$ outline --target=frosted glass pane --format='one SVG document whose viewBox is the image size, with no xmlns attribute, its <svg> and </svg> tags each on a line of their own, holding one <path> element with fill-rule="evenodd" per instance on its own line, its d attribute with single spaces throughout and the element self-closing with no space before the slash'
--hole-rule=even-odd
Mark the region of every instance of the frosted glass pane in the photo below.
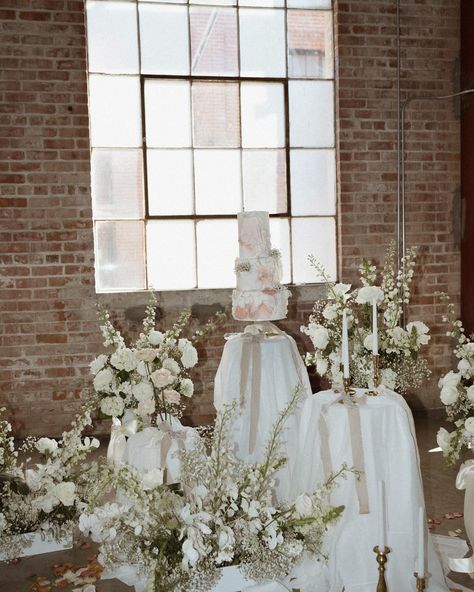
<svg viewBox="0 0 474 592">
<path fill-rule="evenodd" d="M 193 213 L 193 173 L 192 154 L 191 150 L 147 150 L 147 164 L 149 211 L 150 215 L 181 215 Z"/>
<path fill-rule="evenodd" d="M 229 8 L 212 8 L 195 6 L 190 8 L 191 43 L 192 53 L 192 74 L 206 75 L 233 76 L 238 76 L 237 9 Z"/>
<path fill-rule="evenodd" d="M 250 148 L 279 147 L 285 147 L 284 102 L 283 85 L 278 83 L 258 83 L 248 82 L 241 85 L 242 146 Z"/>
<path fill-rule="evenodd" d="M 88 68 L 90 72 L 117 73 L 128 74 L 139 73 L 138 44 L 136 9 L 134 4 L 118 2 L 87 1 L 87 8 Z"/>
<path fill-rule="evenodd" d="M 292 205 L 292 214 L 296 216 L 301 215 L 335 215 L 336 201 L 336 173 L 335 154 L 334 150 L 292 150 L 290 154 L 291 169 Z"/>
<path fill-rule="evenodd" d="M 93 149 L 91 159 L 91 187 L 94 219 L 143 219 L 144 213 L 142 150 L 115 150 Z"/>
<path fill-rule="evenodd" d="M 118 222 L 96 222 L 95 229 L 96 291 L 128 291 L 145 289 L 145 262 L 144 239 L 144 223 L 140 221 L 122 221 Z"/>
<path fill-rule="evenodd" d="M 195 239 L 194 222 L 189 220 L 167 220 L 165 221 L 149 221 L 147 225 L 147 254 L 148 276 L 148 287 L 158 290 L 173 290 L 196 288 L 195 251 Z"/>
<path fill-rule="evenodd" d="M 289 81 L 290 145 L 294 147 L 334 147 L 334 106 L 333 83 L 328 81 Z"/>
<path fill-rule="evenodd" d="M 334 280 L 337 275 L 336 252 L 336 230 L 334 218 L 292 218 L 292 227 L 293 267 L 293 280 L 295 284 L 304 283 L 316 283 L 322 281 L 315 269 L 308 263 L 308 255 L 313 254 L 324 266 L 329 277 Z"/>
<path fill-rule="evenodd" d="M 286 155 L 284 150 L 243 150 L 243 171 L 244 205 L 246 210 L 263 210 L 272 213 L 285 213 L 287 209 L 286 170 Z"/>
<path fill-rule="evenodd" d="M 141 131 L 139 78 L 128 76 L 112 76 L 92 74 L 89 78 L 89 103 L 91 147 L 138 147 L 142 145 Z"/>
<path fill-rule="evenodd" d="M 280 250 L 282 258 L 282 283 L 291 283 L 291 260 L 290 237 L 290 228 L 288 219 L 280 218 L 270 218 L 270 225 L 271 241 L 272 247 Z"/>
<path fill-rule="evenodd" d="M 146 139 L 148 147 L 191 147 L 191 110 L 190 87 L 189 82 L 180 80 L 146 80 L 145 86 Z"/>
<path fill-rule="evenodd" d="M 324 8 L 331 9 L 331 0 L 287 0 L 287 8 Z"/>
<path fill-rule="evenodd" d="M 241 210 L 241 167 L 239 150 L 195 150 L 195 180 L 196 214 L 234 214 Z"/>
<path fill-rule="evenodd" d="M 189 74 L 190 67 L 189 62 L 188 20 L 187 8 L 183 6 L 157 5 L 141 3 L 139 6 L 140 24 L 141 70 L 143 74 Z"/>
<path fill-rule="evenodd" d="M 217 5 L 235 5 L 237 4 L 237 0 L 189 0 L 189 4 L 193 5 L 194 4 Z"/>
<path fill-rule="evenodd" d="M 187 0 L 137 0 L 140 2 L 144 2 L 151 3 L 155 2 L 162 3 L 181 4 L 186 4 L 187 2 Z"/>
<path fill-rule="evenodd" d="M 282 77 L 286 75 L 285 36 L 285 10 L 257 9 L 240 9 L 240 28 L 241 76 L 248 76 Z"/>
<path fill-rule="evenodd" d="M 233 220 L 205 220 L 197 222 L 198 276 L 198 288 L 220 288 L 235 287 L 236 280 L 234 270 L 235 259 L 238 255 L 237 219 Z"/>
<path fill-rule="evenodd" d="M 300 10 L 288 10 L 287 15 L 288 39 L 288 61 L 289 77 L 302 78 L 333 78 L 334 74 L 333 59 L 333 38 L 332 13 L 328 11 Z"/>
<path fill-rule="evenodd" d="M 279 7 L 283 8 L 285 4 L 283 0 L 239 0 L 239 6 L 258 7 Z"/>
<path fill-rule="evenodd" d="M 204 82 L 202 83 L 194 83 L 192 87 L 193 95 L 193 142 L 195 147 L 240 147 L 240 122 L 239 87 L 238 83 Z"/>
</svg>

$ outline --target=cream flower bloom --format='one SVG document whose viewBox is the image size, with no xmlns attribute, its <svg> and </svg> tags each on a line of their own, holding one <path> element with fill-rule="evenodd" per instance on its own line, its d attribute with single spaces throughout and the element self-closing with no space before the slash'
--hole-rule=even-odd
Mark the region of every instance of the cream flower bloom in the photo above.
<svg viewBox="0 0 474 592">
<path fill-rule="evenodd" d="M 143 401 L 152 398 L 154 394 L 153 387 L 149 382 L 145 381 L 141 381 L 140 383 L 133 385 L 132 390 L 133 395 L 137 401 Z"/>
<path fill-rule="evenodd" d="M 72 482 L 61 482 L 55 486 L 54 493 L 60 502 L 65 506 L 72 506 L 74 503 L 76 495 L 75 496 L 75 491 L 76 485 Z"/>
<path fill-rule="evenodd" d="M 470 435 L 474 435 L 474 417 L 470 417 L 466 419 L 465 424 L 465 428 L 469 433 Z"/>
<path fill-rule="evenodd" d="M 383 291 L 380 287 L 376 286 L 364 286 L 358 290 L 356 302 L 360 304 L 372 304 L 374 298 L 378 304 L 383 301 L 384 295 Z"/>
<path fill-rule="evenodd" d="M 171 372 L 165 368 L 161 368 L 153 372 L 150 377 L 154 385 L 158 388 L 162 388 L 174 382 L 175 378 Z"/>
<path fill-rule="evenodd" d="M 94 388 L 98 392 L 103 391 L 110 392 L 111 386 L 112 381 L 114 376 L 112 372 L 108 367 L 104 369 L 99 371 L 95 377 L 93 381 Z"/>
<path fill-rule="evenodd" d="M 327 329 L 321 325 L 313 324 L 308 327 L 308 334 L 314 346 L 318 349 L 324 350 L 327 345 L 329 341 L 329 333 Z"/>
<path fill-rule="evenodd" d="M 35 445 L 36 449 L 42 454 L 51 453 L 55 452 L 58 448 L 58 444 L 56 440 L 44 437 L 38 440 Z"/>
</svg>

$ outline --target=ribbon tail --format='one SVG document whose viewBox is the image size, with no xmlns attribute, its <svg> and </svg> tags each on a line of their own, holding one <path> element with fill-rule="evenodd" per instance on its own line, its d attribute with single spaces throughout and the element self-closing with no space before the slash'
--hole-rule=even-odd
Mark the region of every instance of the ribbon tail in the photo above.
<svg viewBox="0 0 474 592">
<path fill-rule="evenodd" d="M 353 460 L 355 469 L 360 472 L 360 477 L 356 481 L 356 489 L 359 505 L 359 514 L 370 514 L 367 481 L 365 470 L 365 463 L 361 425 L 360 412 L 357 405 L 347 406 L 349 418 L 350 432 Z"/>
<path fill-rule="evenodd" d="M 251 408 L 249 434 L 249 451 L 251 455 L 254 452 L 256 445 L 257 430 L 259 417 L 260 407 L 261 370 L 261 356 L 260 341 L 253 341 L 251 345 L 252 351 L 252 375 L 251 398 Z"/>
<path fill-rule="evenodd" d="M 249 374 L 249 370 L 250 358 L 252 342 L 247 340 L 243 340 L 242 347 L 241 359 L 240 378 L 240 407 L 242 408 L 245 403 L 245 393 Z"/>
<path fill-rule="evenodd" d="M 126 438 L 124 434 L 118 429 L 112 429 L 111 435 L 109 444 L 107 452 L 107 459 L 109 463 L 114 465 L 119 466 L 122 461 L 123 456 L 125 451 L 126 443 Z"/>
</svg>

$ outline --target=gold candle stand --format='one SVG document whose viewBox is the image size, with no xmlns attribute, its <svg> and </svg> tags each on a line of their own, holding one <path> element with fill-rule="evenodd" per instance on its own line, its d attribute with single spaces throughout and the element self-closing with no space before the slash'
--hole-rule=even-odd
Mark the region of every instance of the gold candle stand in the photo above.
<svg viewBox="0 0 474 592">
<path fill-rule="evenodd" d="M 416 573 L 415 571 L 414 576 L 416 579 L 416 588 L 417 592 L 423 592 L 426 590 L 426 586 L 427 580 L 426 576 L 420 577 L 419 576 L 417 572 Z"/>
<path fill-rule="evenodd" d="M 388 590 L 385 578 L 385 573 L 386 569 L 385 565 L 388 560 L 388 554 L 390 553 L 390 549 L 386 546 L 382 552 L 377 545 L 373 550 L 376 555 L 376 560 L 378 564 L 379 577 L 377 585 L 376 592 L 388 592 Z"/>
<path fill-rule="evenodd" d="M 354 396 L 355 394 L 355 390 L 351 388 L 351 385 L 350 378 L 343 378 L 343 385 L 344 391 L 347 395 Z"/>
<path fill-rule="evenodd" d="M 380 377 L 379 366 L 379 354 L 372 354 L 373 376 L 373 389 L 367 391 L 368 396 L 378 396 L 379 394 L 378 389 L 381 383 Z"/>
</svg>

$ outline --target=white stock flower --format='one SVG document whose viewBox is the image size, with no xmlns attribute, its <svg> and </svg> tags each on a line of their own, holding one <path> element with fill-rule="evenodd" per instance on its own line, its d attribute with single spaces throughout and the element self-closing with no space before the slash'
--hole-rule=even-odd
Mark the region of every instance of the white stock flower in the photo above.
<svg viewBox="0 0 474 592">
<path fill-rule="evenodd" d="M 141 381 L 140 383 L 136 384 L 132 387 L 132 394 L 138 402 L 153 398 L 154 392 L 152 385 L 146 381 Z"/>
<path fill-rule="evenodd" d="M 154 413 L 156 408 L 155 400 L 153 399 L 146 399 L 144 400 L 139 402 L 137 406 L 137 410 L 138 414 L 142 417 L 148 416 Z"/>
<path fill-rule="evenodd" d="M 309 517 L 313 512 L 313 504 L 312 500 L 310 496 L 304 493 L 297 497 L 294 503 L 296 513 L 299 518 Z"/>
<path fill-rule="evenodd" d="M 197 351 L 190 341 L 186 339 L 180 339 L 179 344 L 183 343 L 179 348 L 182 353 L 181 362 L 185 368 L 191 368 L 195 366 L 198 362 L 198 358 Z"/>
<path fill-rule="evenodd" d="M 474 435 L 474 417 L 470 417 L 466 419 L 465 424 L 465 428 L 469 433 L 470 435 Z"/>
<path fill-rule="evenodd" d="M 329 342 L 329 335 L 328 331 L 324 326 L 316 324 L 311 324 L 308 329 L 308 334 L 314 346 L 318 349 L 324 350 Z"/>
<path fill-rule="evenodd" d="M 35 445 L 36 449 L 42 454 L 51 453 L 55 452 L 58 448 L 58 444 L 56 440 L 44 437 L 38 440 Z"/>
<path fill-rule="evenodd" d="M 336 318 L 338 314 L 338 310 L 337 305 L 333 304 L 328 304 L 323 310 L 322 314 L 325 319 L 328 320 L 332 320 Z"/>
<path fill-rule="evenodd" d="M 111 355 L 110 362 L 116 369 L 120 370 L 124 370 L 129 372 L 135 369 L 137 365 L 137 359 L 134 352 L 128 348 L 119 348 Z"/>
<path fill-rule="evenodd" d="M 187 378 L 185 378 L 180 381 L 180 391 L 183 396 L 190 397 L 193 395 L 194 391 L 194 385 L 191 379 Z"/>
<path fill-rule="evenodd" d="M 154 371 L 150 376 L 151 379 L 156 388 L 162 388 L 174 382 L 175 378 L 172 373 L 168 370 L 164 368 L 159 369 Z"/>
<path fill-rule="evenodd" d="M 446 453 L 450 450 L 451 446 L 451 435 L 446 429 L 442 428 L 440 428 L 438 432 L 436 437 L 438 446 L 439 446 L 444 453 Z"/>
<path fill-rule="evenodd" d="M 97 357 L 90 363 L 90 368 L 93 375 L 97 374 L 97 372 L 103 368 L 107 360 L 108 356 L 104 354 L 102 354 Z"/>
<path fill-rule="evenodd" d="M 317 373 L 321 376 L 325 375 L 328 369 L 328 362 L 326 358 L 319 356 L 318 356 L 316 360 L 316 369 Z"/>
<path fill-rule="evenodd" d="M 386 368 L 381 370 L 381 383 L 389 389 L 394 390 L 396 385 L 396 381 L 397 375 L 395 371 L 394 371 L 390 368 Z"/>
<path fill-rule="evenodd" d="M 65 506 L 72 506 L 74 503 L 76 495 L 75 492 L 76 485 L 72 482 L 61 482 L 55 486 L 54 493 L 60 502 Z"/>
<path fill-rule="evenodd" d="M 420 345 L 425 345 L 429 342 L 430 338 L 429 334 L 429 329 L 427 325 L 420 321 L 414 321 L 407 324 L 406 329 L 410 335 L 413 329 L 416 331 L 417 337 L 417 343 Z"/>
<path fill-rule="evenodd" d="M 441 390 L 440 398 L 444 405 L 450 405 L 456 402 L 459 396 L 458 386 L 461 379 L 461 375 L 450 370 L 445 376 L 441 378 L 438 384 Z"/>
<path fill-rule="evenodd" d="M 472 402 L 474 402 L 474 385 L 470 385 L 472 386 L 469 386 L 466 392 L 466 395 L 468 399 Z"/>
<path fill-rule="evenodd" d="M 148 339 L 149 343 L 156 346 L 161 344 L 162 343 L 164 338 L 164 334 L 161 331 L 151 330 L 148 336 Z"/>
<path fill-rule="evenodd" d="M 158 468 L 154 468 L 143 474 L 142 479 L 142 485 L 145 490 L 151 490 L 164 483 L 164 469 Z"/>
<path fill-rule="evenodd" d="M 99 392 L 101 391 L 110 392 L 111 388 L 111 384 L 113 380 L 114 376 L 113 372 L 108 368 L 106 368 L 99 371 L 96 375 L 93 381 L 93 384 L 96 391 Z"/>
<path fill-rule="evenodd" d="M 122 398 L 117 396 L 112 397 L 107 397 L 103 398 L 100 404 L 100 408 L 103 413 L 111 417 L 117 417 L 121 416 L 124 410 L 124 402 Z"/>
<path fill-rule="evenodd" d="M 374 298 L 378 304 L 383 301 L 384 295 L 383 291 L 380 287 L 376 286 L 364 286 L 358 290 L 356 302 L 360 304 L 372 304 Z"/>
<path fill-rule="evenodd" d="M 174 359 L 170 358 L 166 358 L 162 363 L 162 367 L 168 370 L 173 374 L 176 376 L 180 373 L 180 367 L 178 363 Z"/>
<path fill-rule="evenodd" d="M 165 389 L 163 392 L 164 400 L 165 398 L 166 403 L 175 404 L 179 404 L 180 400 L 180 395 L 176 390 L 172 389 Z"/>
</svg>

